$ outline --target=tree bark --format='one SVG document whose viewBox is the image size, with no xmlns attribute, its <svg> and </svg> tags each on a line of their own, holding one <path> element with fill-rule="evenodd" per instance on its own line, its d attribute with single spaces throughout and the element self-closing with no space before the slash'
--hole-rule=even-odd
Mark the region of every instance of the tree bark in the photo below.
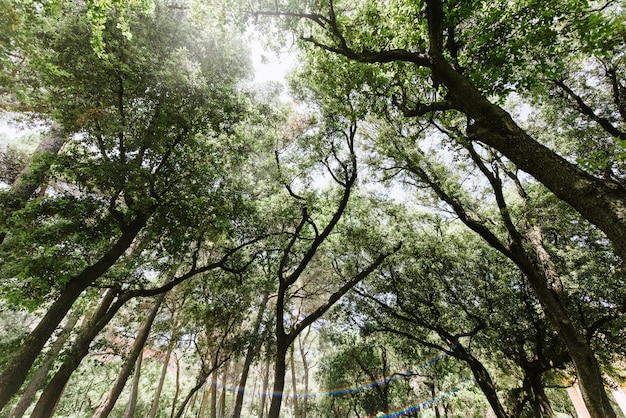
<svg viewBox="0 0 626 418">
<path fill-rule="evenodd" d="M 131 350 L 112 387 L 107 395 L 94 414 L 92 418 L 107 418 L 118 399 L 137 361 L 138 357 L 142 354 L 144 346 L 147 340 L 153 323 L 160 308 L 160 306 L 165 296 L 165 292 L 156 297 L 156 301 L 148 315 L 144 320 L 140 328 L 132 345 Z"/>
<path fill-rule="evenodd" d="M 61 332 L 46 355 L 40 367 L 32 378 L 18 402 L 14 407 L 9 414 L 9 418 L 21 418 L 33 401 L 37 392 L 42 386 L 53 364 L 67 341 L 79 318 L 78 312 L 73 312 L 69 317 Z"/>
<path fill-rule="evenodd" d="M 116 242 L 96 263 L 82 271 L 79 275 L 70 280 L 57 299 L 50 307 L 42 319 L 32 332 L 24 340 L 20 348 L 7 365 L 0 375 L 0 410 L 4 408 L 12 396 L 17 392 L 24 381 L 33 363 L 50 337 L 79 297 L 91 284 L 105 273 L 126 251 L 131 245 L 137 235 L 148 221 L 148 215 L 138 215 L 136 219 L 125 228 Z"/>
<path fill-rule="evenodd" d="M 274 381 L 273 390 L 271 396 L 271 400 L 268 418 L 280 418 L 280 412 L 282 401 L 284 388 L 286 369 L 286 358 L 290 343 L 287 340 L 285 335 L 281 338 L 277 339 L 276 344 L 277 345 L 276 350 L 274 372 Z"/>
</svg>

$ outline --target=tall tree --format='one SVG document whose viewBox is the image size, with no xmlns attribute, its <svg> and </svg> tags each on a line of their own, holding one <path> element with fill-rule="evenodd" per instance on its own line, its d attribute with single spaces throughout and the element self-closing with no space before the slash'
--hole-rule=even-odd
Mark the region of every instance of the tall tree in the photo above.
<svg viewBox="0 0 626 418">
<path fill-rule="evenodd" d="M 322 162 L 331 183 L 336 185 L 337 192 L 328 194 L 330 198 L 320 199 L 313 190 L 303 195 L 297 188 L 300 181 L 307 182 L 306 176 L 299 180 L 297 171 L 294 178 L 286 177 L 291 173 L 280 159 L 277 150 L 276 159 L 284 186 L 292 203 L 290 209 L 300 211 L 299 216 L 287 212 L 286 220 L 295 224 L 284 223 L 282 233 L 289 238 L 280 245 L 276 260 L 275 274 L 278 286 L 275 305 L 275 333 L 276 344 L 273 396 L 268 417 L 279 418 L 287 366 L 286 362 L 289 349 L 299 335 L 323 315 L 353 287 L 375 270 L 393 253 L 400 247 L 381 249 L 379 234 L 376 227 L 366 228 L 367 219 L 375 223 L 372 212 L 363 219 L 358 217 L 360 213 L 347 210 L 356 186 L 357 170 L 356 146 L 357 122 L 343 120 L 335 114 L 329 118 L 329 125 L 316 135 L 302 137 L 303 145 L 312 150 L 312 161 Z M 306 298 L 311 300 L 309 310 L 298 310 L 298 318 L 289 321 L 291 304 L 293 299 Z M 345 235 L 344 248 L 337 242 L 333 244 L 331 233 Z M 327 283 L 321 283 L 314 279 L 322 275 L 327 277 Z M 343 219 L 350 214 L 354 215 L 354 223 Z M 329 271 L 323 266 L 332 266 L 333 270 Z M 305 144 L 313 139 L 312 146 Z M 283 153 L 290 151 L 288 146 Z M 298 142 L 291 145 L 292 150 Z"/>
</svg>

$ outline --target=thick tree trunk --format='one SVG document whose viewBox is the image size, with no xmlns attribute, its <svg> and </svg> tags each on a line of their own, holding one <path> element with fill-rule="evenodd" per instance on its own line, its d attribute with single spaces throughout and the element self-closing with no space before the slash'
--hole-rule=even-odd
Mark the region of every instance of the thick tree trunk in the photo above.
<svg viewBox="0 0 626 418">
<path fill-rule="evenodd" d="M 155 418 L 157 413 L 161 395 L 162 390 L 167 373 L 169 363 L 171 356 L 176 340 L 174 337 L 174 330 L 172 330 L 172 336 L 168 344 L 163 366 L 162 367 L 160 376 L 159 381 L 156 388 L 153 401 L 151 405 L 151 409 L 149 413 L 149 418 Z"/>
<path fill-rule="evenodd" d="M 138 401 L 139 385 L 140 376 L 143 359 L 143 352 L 137 358 L 133 374 L 133 379 L 132 383 L 131 390 L 127 404 L 124 414 L 124 418 L 133 418 L 136 407 Z"/>
<path fill-rule="evenodd" d="M 118 399 L 137 361 L 138 357 L 142 354 L 144 346 L 147 340 L 153 323 L 160 308 L 160 306 L 165 296 L 165 292 L 156 297 L 156 301 L 148 315 L 144 320 L 140 328 L 132 345 L 131 350 L 112 387 L 107 395 L 94 414 L 92 418 L 107 418 Z"/>
<path fill-rule="evenodd" d="M 53 415 L 57 404 L 72 374 L 78 367 L 83 359 L 88 353 L 90 344 L 98 334 L 108 323 L 123 304 L 118 303 L 110 307 L 117 293 L 110 288 L 104 295 L 101 300 L 98 307 L 86 326 L 82 328 L 77 339 L 74 343 L 62 364 L 48 384 L 41 395 L 32 413 L 31 418 L 47 418 Z"/>
<path fill-rule="evenodd" d="M 569 313 L 563 304 L 561 295 L 562 289 L 556 272 L 542 243 L 540 228 L 534 227 L 529 235 L 529 241 L 536 254 L 537 261 L 533 264 L 525 257 L 519 257 L 519 263 L 528 278 L 529 282 L 541 304 L 547 318 L 555 328 L 560 338 L 565 345 L 575 367 L 583 399 L 592 418 L 615 418 L 616 414 L 613 410 L 606 392 L 601 372 L 593 351 L 587 342 L 571 321 Z"/>
<path fill-rule="evenodd" d="M 38 390 L 42 387 L 50 369 L 67 341 L 79 318 L 78 312 L 73 312 L 69 317 L 61 332 L 46 355 L 40 367 L 32 378 L 18 402 L 10 412 L 9 418 L 21 418 L 33 401 Z"/>
<path fill-rule="evenodd" d="M 93 282 L 104 274 L 125 252 L 130 246 L 137 235 L 147 222 L 148 216 L 138 215 L 136 219 L 123 230 L 122 234 L 115 244 L 93 265 L 85 269 L 82 273 L 70 280 L 57 299 L 50 307 L 42 319 L 32 332 L 25 338 L 18 352 L 14 355 L 0 375 L 0 410 L 4 408 L 14 394 L 18 391 L 25 379 L 33 363 L 50 337 L 79 297 Z"/>
</svg>

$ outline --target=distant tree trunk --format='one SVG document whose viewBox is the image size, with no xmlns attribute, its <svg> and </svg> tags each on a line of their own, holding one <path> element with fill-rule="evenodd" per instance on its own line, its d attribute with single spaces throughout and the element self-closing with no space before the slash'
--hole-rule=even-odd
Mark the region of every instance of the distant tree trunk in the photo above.
<svg viewBox="0 0 626 418">
<path fill-rule="evenodd" d="M 218 405 L 219 403 L 219 407 L 218 418 L 226 418 L 226 396 L 228 380 L 229 368 L 229 362 L 227 362 L 224 367 L 222 375 L 222 382 L 221 386 L 222 386 L 221 390 Z"/>
<path fill-rule="evenodd" d="M 178 357 L 176 357 L 176 372 L 175 387 L 175 391 L 172 402 L 172 407 L 171 409 L 170 418 L 174 418 L 176 410 L 176 406 L 178 397 L 180 390 L 180 361 Z"/>
<path fill-rule="evenodd" d="M 146 341 L 148 337 L 154 320 L 159 310 L 161 304 L 165 296 L 165 292 L 157 296 L 154 304 L 149 314 L 144 320 L 132 345 L 131 350 L 111 389 L 94 414 L 92 418 L 105 418 L 109 415 L 121 393 L 132 370 L 138 357 L 142 352 Z"/>
<path fill-rule="evenodd" d="M 112 289 L 108 289 L 102 298 L 96 310 L 86 325 L 82 327 L 78 337 L 67 354 L 62 364 L 45 388 L 43 392 L 40 396 L 30 418 L 47 418 L 53 415 L 59 400 L 72 374 L 78 367 L 89 350 L 90 343 L 106 325 L 124 303 L 119 301 L 113 304 L 115 297 L 118 296 L 118 292 Z"/>
<path fill-rule="evenodd" d="M 149 418 L 155 418 L 157 413 L 161 395 L 162 390 L 167 373 L 169 363 L 171 356 L 176 340 L 174 337 L 174 330 L 172 330 L 172 336 L 169 341 L 160 376 L 155 392 L 154 397 L 149 414 Z"/>
<path fill-rule="evenodd" d="M 38 390 L 42 387 L 50 369 L 67 341 L 79 318 L 78 312 L 74 311 L 69 317 L 61 332 L 46 355 L 40 367 L 32 378 L 18 402 L 14 407 L 9 414 L 9 418 L 21 418 L 33 401 Z"/>
<path fill-rule="evenodd" d="M 210 390 L 211 388 L 208 384 L 203 392 L 203 394 L 200 409 L 198 415 L 199 418 L 204 418 L 206 415 L 206 409 L 211 392 Z"/>
<path fill-rule="evenodd" d="M 266 358 L 265 367 L 262 386 L 261 397 L 261 402 L 259 410 L 259 414 L 258 418 L 262 418 L 264 417 L 266 402 L 268 396 L 267 392 L 269 387 L 270 363 L 271 358 L 267 352 Z"/>
<path fill-rule="evenodd" d="M 211 375 L 211 379 L 210 388 L 211 392 L 210 403 L 210 418 L 217 418 L 217 383 L 218 381 L 217 370 L 214 370 Z"/>
<path fill-rule="evenodd" d="M 133 374 L 133 379 L 131 389 L 131 391 L 125 412 L 124 413 L 124 418 L 133 418 L 138 399 L 138 394 L 140 375 L 143 359 L 143 350 L 138 357 L 136 361 L 135 368 Z"/>
<path fill-rule="evenodd" d="M 307 407 L 309 391 L 309 378 L 310 366 L 308 362 L 307 355 L 307 351 L 305 348 L 306 341 L 310 333 L 310 326 L 303 338 L 299 339 L 299 349 L 302 362 L 304 375 L 303 374 L 304 388 L 304 395 L 302 399 L 301 408 L 301 418 L 307 418 Z"/>
<path fill-rule="evenodd" d="M 290 347 L 290 359 L 291 379 L 292 383 L 293 405 L 293 416 L 297 418 L 299 415 L 297 385 L 297 376 L 295 366 L 295 355 L 294 357 L 295 351 L 293 343 Z"/>
<path fill-rule="evenodd" d="M 131 245 L 137 235 L 145 225 L 149 217 L 145 215 L 138 215 L 133 221 L 122 230 L 122 234 L 108 251 L 94 264 L 86 268 L 78 275 L 71 279 L 55 301 L 35 328 L 23 341 L 19 349 L 7 364 L 0 375 L 0 411 L 4 408 L 14 394 L 19 390 L 35 360 L 50 337 L 65 317 L 75 302 L 80 296 L 93 282 L 104 274 L 126 251 Z"/>
<path fill-rule="evenodd" d="M 263 337 L 257 341 L 253 341 L 248 348 L 244 362 L 242 371 L 237 390 L 235 401 L 231 415 L 231 418 L 240 418 L 245 392 L 245 388 L 249 373 L 250 368 L 254 359 L 258 353 L 259 349 L 261 346 Z M 260 329 L 267 304 L 269 293 L 266 291 L 263 296 L 261 304 L 253 325 L 255 336 L 259 334 Z"/>
</svg>

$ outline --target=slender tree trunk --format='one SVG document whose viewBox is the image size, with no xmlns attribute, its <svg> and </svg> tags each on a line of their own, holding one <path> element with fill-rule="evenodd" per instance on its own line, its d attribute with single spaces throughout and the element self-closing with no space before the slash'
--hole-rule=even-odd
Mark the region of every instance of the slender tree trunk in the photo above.
<svg viewBox="0 0 626 418">
<path fill-rule="evenodd" d="M 217 380 L 218 382 L 217 370 L 214 370 L 211 375 L 211 381 L 210 388 L 211 392 L 210 403 L 210 418 L 217 418 Z"/>
<path fill-rule="evenodd" d="M 218 418 L 226 418 L 226 396 L 228 379 L 229 367 L 229 362 L 227 362 L 224 367 L 222 378 L 222 386 L 219 399 L 219 409 Z"/>
<path fill-rule="evenodd" d="M 138 401 L 139 383 L 141 370 L 143 359 L 143 351 L 137 358 L 133 375 L 133 379 L 130 393 L 129 398 L 126 409 L 124 413 L 124 418 L 133 418 L 136 407 Z"/>
<path fill-rule="evenodd" d="M 66 356 L 64 361 L 48 384 L 39 398 L 30 418 L 47 418 L 53 415 L 59 400 L 73 372 L 77 369 L 85 355 L 88 353 L 90 344 L 102 329 L 108 323 L 123 304 L 119 303 L 113 304 L 113 301 L 117 294 L 113 289 L 109 289 L 102 298 L 97 308 L 89 322 L 81 330 L 77 339 Z"/>
<path fill-rule="evenodd" d="M 50 307 L 35 329 L 25 338 L 16 354 L 11 359 L 0 375 L 0 411 L 4 408 L 14 394 L 18 391 L 25 379 L 33 363 L 52 334 L 65 317 L 75 302 L 80 296 L 93 282 L 104 274 L 128 249 L 139 232 L 147 222 L 148 216 L 138 215 L 136 219 L 123 230 L 122 234 L 113 246 L 93 265 L 85 269 L 77 276 L 70 280 L 57 299 Z"/>
<path fill-rule="evenodd" d="M 174 330 L 172 330 L 172 336 L 168 344 L 163 366 L 162 367 L 160 376 L 159 381 L 156 388 L 153 401 L 151 405 L 151 409 L 149 413 L 149 418 L 155 418 L 157 413 L 161 395 L 162 390 L 167 373 L 170 359 L 176 340 L 174 337 Z"/>
<path fill-rule="evenodd" d="M 266 356 L 265 368 L 264 371 L 262 387 L 261 396 L 261 402 L 259 410 L 259 414 L 258 418 L 263 418 L 265 413 L 265 408 L 268 395 L 267 393 L 269 386 L 270 362 L 271 358 L 268 353 Z"/>
<path fill-rule="evenodd" d="M 309 376 L 310 368 L 307 357 L 307 351 L 305 348 L 305 343 L 310 332 L 310 328 L 309 328 L 304 338 L 304 343 L 303 339 L 299 339 L 299 350 L 303 367 L 304 397 L 303 395 L 301 406 L 301 418 L 306 418 L 307 414 L 307 408 L 309 392 Z"/>
<path fill-rule="evenodd" d="M 211 392 L 210 390 L 211 388 L 208 384 L 203 392 L 203 393 L 201 405 L 198 415 L 199 418 L 204 418 L 206 415 L 206 409 L 210 396 Z"/>
<path fill-rule="evenodd" d="M 175 392 L 172 401 L 172 406 L 170 416 L 170 418 L 174 418 L 176 410 L 176 406 L 178 397 L 180 390 L 180 361 L 178 357 L 176 357 L 176 371 L 175 388 Z"/>
<path fill-rule="evenodd" d="M 78 312 L 73 312 L 69 317 L 61 332 L 46 355 L 40 367 L 32 378 L 18 402 L 9 414 L 9 418 L 21 418 L 33 401 L 37 392 L 42 386 L 55 360 L 58 356 L 67 341 L 79 318 Z"/>
<path fill-rule="evenodd" d="M 297 376 L 295 366 L 295 349 L 293 344 L 291 344 L 290 349 L 290 359 L 291 379 L 292 385 L 293 403 L 292 401 L 293 409 L 293 417 L 298 418 L 299 416 L 299 408 L 297 388 Z"/>
<path fill-rule="evenodd" d="M 156 296 L 156 301 L 149 314 L 144 320 L 138 332 L 130 352 L 111 389 L 92 417 L 95 418 L 105 418 L 109 415 L 121 393 L 125 385 L 127 380 L 133 369 L 136 361 L 141 354 L 150 332 L 153 323 L 162 302 L 165 296 L 165 292 Z"/>
</svg>

